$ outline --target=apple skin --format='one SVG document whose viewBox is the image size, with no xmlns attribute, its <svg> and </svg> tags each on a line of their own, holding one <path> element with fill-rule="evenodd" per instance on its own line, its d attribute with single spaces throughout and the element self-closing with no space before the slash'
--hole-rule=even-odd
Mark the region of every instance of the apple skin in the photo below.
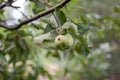
<svg viewBox="0 0 120 80">
<path fill-rule="evenodd" d="M 73 44 L 74 40 L 73 42 L 73 37 L 69 34 L 65 34 L 67 35 L 59 35 L 56 37 L 54 42 L 56 43 L 56 47 L 60 49 L 66 49 L 70 48 Z"/>
</svg>

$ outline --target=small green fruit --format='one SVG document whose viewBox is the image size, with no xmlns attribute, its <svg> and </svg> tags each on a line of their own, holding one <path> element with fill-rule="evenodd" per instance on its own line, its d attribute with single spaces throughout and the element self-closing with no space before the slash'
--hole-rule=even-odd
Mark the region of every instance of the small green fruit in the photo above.
<svg viewBox="0 0 120 80">
<path fill-rule="evenodd" d="M 66 49 L 70 48 L 73 44 L 73 37 L 69 34 L 65 34 L 67 35 L 59 35 L 55 38 L 55 42 L 57 46 L 57 48 L 62 49 Z"/>
</svg>

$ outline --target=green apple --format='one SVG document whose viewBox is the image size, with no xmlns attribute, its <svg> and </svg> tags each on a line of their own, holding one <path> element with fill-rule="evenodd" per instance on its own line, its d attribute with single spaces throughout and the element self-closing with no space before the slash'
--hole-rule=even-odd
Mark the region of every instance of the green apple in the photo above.
<svg viewBox="0 0 120 80">
<path fill-rule="evenodd" d="M 66 49 L 70 48 L 73 44 L 73 37 L 69 34 L 65 34 L 67 35 L 59 35 L 55 38 L 55 42 L 57 46 L 57 48 L 62 49 Z"/>
</svg>

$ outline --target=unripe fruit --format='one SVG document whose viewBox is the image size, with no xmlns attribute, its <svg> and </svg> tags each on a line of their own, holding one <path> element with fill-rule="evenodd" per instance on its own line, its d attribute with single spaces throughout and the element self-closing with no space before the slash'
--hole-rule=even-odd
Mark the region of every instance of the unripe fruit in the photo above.
<svg viewBox="0 0 120 80">
<path fill-rule="evenodd" d="M 56 29 L 57 34 L 58 33 L 62 33 L 62 28 L 60 27 Z"/>
<path fill-rule="evenodd" d="M 59 35 L 55 38 L 55 42 L 57 46 L 57 48 L 62 49 L 66 49 L 70 48 L 73 44 L 73 37 L 69 34 L 65 34 L 67 35 Z"/>
</svg>

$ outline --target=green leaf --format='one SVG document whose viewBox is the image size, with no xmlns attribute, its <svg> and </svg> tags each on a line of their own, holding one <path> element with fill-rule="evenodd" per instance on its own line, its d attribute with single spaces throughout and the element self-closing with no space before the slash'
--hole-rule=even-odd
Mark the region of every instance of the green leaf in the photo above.
<svg viewBox="0 0 120 80">
<path fill-rule="evenodd" d="M 7 34 L 7 38 L 5 38 L 9 41 L 12 41 L 16 36 L 16 31 L 12 31 L 11 33 Z"/>
<path fill-rule="evenodd" d="M 75 46 L 75 49 L 77 53 L 82 53 L 81 46 L 82 48 L 82 43 L 81 42 L 77 42 Z"/>
<path fill-rule="evenodd" d="M 116 19 L 113 20 L 116 25 L 120 26 L 120 20 Z"/>
<path fill-rule="evenodd" d="M 0 39 L 3 39 L 4 37 L 1 33 L 0 35 Z"/>
<path fill-rule="evenodd" d="M 77 37 L 82 45 L 81 48 L 81 52 L 83 52 L 83 55 L 86 56 L 90 53 L 89 47 L 87 42 L 83 37 L 79 36 Z"/>
<path fill-rule="evenodd" d="M 37 14 L 42 11 L 45 10 L 45 6 L 41 4 L 40 4 L 39 0 L 35 0 L 37 1 L 34 1 L 34 6 L 32 10 L 34 14 Z"/>
<path fill-rule="evenodd" d="M 48 33 L 50 31 L 54 29 L 50 23 L 49 22 L 44 30 L 44 33 Z"/>
<path fill-rule="evenodd" d="M 80 35 L 82 35 L 86 33 L 87 32 L 89 31 L 87 30 L 90 30 L 88 25 L 80 24 L 78 24 L 78 31 Z"/>
<path fill-rule="evenodd" d="M 65 30 L 66 33 L 66 31 L 72 34 L 78 35 L 76 34 L 78 34 L 78 30 L 77 25 L 71 22 L 67 22 L 63 24 L 65 25 L 62 26 L 63 30 L 63 34 Z"/>
<path fill-rule="evenodd" d="M 120 13 L 120 5 L 116 5 L 114 8 L 114 12 L 118 13 L 119 11 Z"/>
<path fill-rule="evenodd" d="M 81 20 L 84 24 L 88 24 L 86 23 L 88 22 L 85 16 L 80 16 Z"/>
<path fill-rule="evenodd" d="M 24 39 L 20 39 L 18 42 L 20 46 L 23 50 L 27 50 L 27 45 Z"/>
<path fill-rule="evenodd" d="M 0 4 L 2 1 L 4 0 L 0 0 Z"/>
<path fill-rule="evenodd" d="M 27 32 L 23 30 L 19 30 L 18 33 L 23 37 L 31 36 L 33 35 L 29 32 Z"/>
<path fill-rule="evenodd" d="M 36 14 L 42 11 L 42 10 L 34 8 L 32 10 L 34 14 Z"/>
<path fill-rule="evenodd" d="M 103 32 L 104 31 L 97 31 L 97 35 L 101 38 L 104 38 L 105 36 Z"/>
<path fill-rule="evenodd" d="M 86 33 L 96 27 L 95 26 L 94 24 L 77 24 L 78 28 L 78 31 L 79 35 L 82 35 Z"/>
<path fill-rule="evenodd" d="M 60 25 L 61 27 L 66 21 L 66 17 L 62 11 L 58 9 L 56 9 L 55 12 L 55 14 Z"/>
<path fill-rule="evenodd" d="M 0 65 L 7 65 L 8 62 L 7 62 L 6 58 L 2 55 L 0 53 Z"/>
</svg>

